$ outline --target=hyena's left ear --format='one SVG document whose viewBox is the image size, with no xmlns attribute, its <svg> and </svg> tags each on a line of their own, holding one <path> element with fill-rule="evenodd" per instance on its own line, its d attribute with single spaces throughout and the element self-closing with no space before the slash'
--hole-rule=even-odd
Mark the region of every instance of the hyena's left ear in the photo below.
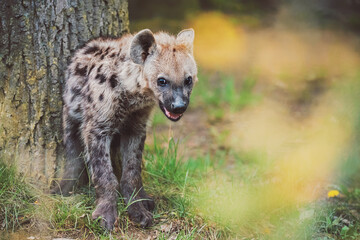
<svg viewBox="0 0 360 240">
<path fill-rule="evenodd" d="M 179 32 L 176 39 L 178 43 L 184 44 L 190 51 L 192 54 L 193 50 L 193 43 L 195 34 L 193 29 L 191 28 L 189 29 L 185 29 Z"/>
<path fill-rule="evenodd" d="M 136 34 L 133 39 L 130 48 L 130 56 L 133 62 L 137 63 L 138 64 L 144 64 L 145 61 L 148 56 L 153 54 L 156 50 L 156 46 L 155 39 L 152 32 L 148 29 L 144 29 Z"/>
</svg>

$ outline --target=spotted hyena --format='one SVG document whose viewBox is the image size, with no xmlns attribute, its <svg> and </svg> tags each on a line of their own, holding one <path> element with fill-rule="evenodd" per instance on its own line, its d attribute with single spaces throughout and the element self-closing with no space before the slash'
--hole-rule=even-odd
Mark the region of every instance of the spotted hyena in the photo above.
<svg viewBox="0 0 360 240">
<path fill-rule="evenodd" d="M 96 208 L 92 215 L 94 219 L 101 217 L 101 224 L 108 229 L 112 229 L 117 216 L 117 191 L 119 190 L 127 205 L 130 199 L 135 202 L 128 207 L 129 218 L 143 227 L 151 226 L 153 219 L 151 212 L 154 208 L 154 201 L 144 192 L 141 176 L 142 153 L 146 136 L 146 128 L 149 117 L 156 103 L 170 121 L 179 121 L 189 104 L 189 99 L 193 85 L 197 80 L 197 69 L 193 54 L 194 31 L 190 29 L 181 31 L 176 37 L 163 32 L 154 34 L 149 30 L 145 29 L 134 35 L 126 35 L 118 39 L 100 38 L 91 41 L 76 52 L 68 69 L 68 74 L 64 93 L 63 120 L 64 140 L 67 156 L 64 175 L 61 181 L 52 191 L 66 195 L 71 192 L 81 179 L 86 179 L 87 175 L 83 168 L 87 165 L 96 193 Z M 121 163 L 116 163 L 117 158 L 112 157 L 117 150 L 121 154 Z M 121 175 L 114 171 L 116 165 L 121 165 Z M 80 157 L 85 156 L 85 161 Z"/>
</svg>

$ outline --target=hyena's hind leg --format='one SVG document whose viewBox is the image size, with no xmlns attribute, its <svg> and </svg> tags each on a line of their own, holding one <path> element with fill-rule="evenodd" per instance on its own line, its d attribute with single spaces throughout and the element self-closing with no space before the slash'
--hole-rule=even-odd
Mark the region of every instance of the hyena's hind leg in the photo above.
<svg viewBox="0 0 360 240">
<path fill-rule="evenodd" d="M 66 155 L 65 168 L 63 176 L 59 184 L 56 182 L 50 193 L 57 194 L 61 194 L 66 196 L 75 190 L 75 188 L 83 186 L 89 183 L 89 180 L 85 163 L 83 155 L 84 148 L 83 146 L 79 129 L 80 125 L 80 121 L 70 115 L 68 107 L 64 104 L 63 113 L 64 144 Z"/>
</svg>

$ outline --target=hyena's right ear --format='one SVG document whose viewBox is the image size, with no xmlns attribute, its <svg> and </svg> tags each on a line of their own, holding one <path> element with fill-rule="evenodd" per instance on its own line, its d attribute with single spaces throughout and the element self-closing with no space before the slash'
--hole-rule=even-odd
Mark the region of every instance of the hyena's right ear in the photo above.
<svg viewBox="0 0 360 240">
<path fill-rule="evenodd" d="M 133 62 L 137 63 L 138 64 L 144 64 L 145 61 L 147 57 L 155 52 L 156 48 L 155 38 L 154 37 L 152 32 L 148 29 L 144 29 L 136 34 L 133 39 L 130 48 L 130 56 Z"/>
</svg>

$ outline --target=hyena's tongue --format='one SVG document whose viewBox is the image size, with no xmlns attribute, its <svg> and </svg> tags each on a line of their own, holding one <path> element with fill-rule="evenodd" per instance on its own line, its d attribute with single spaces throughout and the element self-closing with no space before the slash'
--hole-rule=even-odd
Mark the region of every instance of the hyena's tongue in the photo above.
<svg viewBox="0 0 360 240">
<path fill-rule="evenodd" d="M 169 112 L 165 107 L 164 110 L 165 108 L 165 112 L 167 116 L 168 117 L 174 119 L 180 118 L 179 117 L 183 114 L 177 114 Z"/>
</svg>

